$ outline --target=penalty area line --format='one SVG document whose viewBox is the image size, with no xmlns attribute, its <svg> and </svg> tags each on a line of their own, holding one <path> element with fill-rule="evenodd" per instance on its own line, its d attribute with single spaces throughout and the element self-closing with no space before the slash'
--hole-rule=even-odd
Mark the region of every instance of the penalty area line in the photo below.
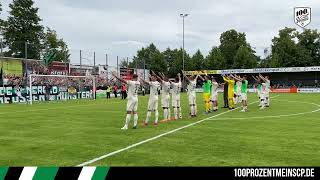
<svg viewBox="0 0 320 180">
<path fill-rule="evenodd" d="M 172 130 L 161 134 L 145 140 L 139 142 L 128 146 L 126 147 L 112 152 L 101 156 L 90 160 L 77 165 L 77 167 L 87 166 L 88 165 L 104 159 L 120 153 L 138 146 L 146 143 L 160 138 L 167 135 L 172 134 L 176 132 L 187 128 L 201 123 L 205 121 L 207 121 L 215 117 L 217 117 L 227 113 L 232 112 L 242 107 L 239 107 L 237 108 L 220 113 L 213 116 L 208 117 L 198 121 L 192 123 Z M 258 102 L 260 101 L 256 101 L 249 104 L 250 105 Z M 273 98 L 278 97 L 279 95 L 275 96 L 270 98 Z"/>
</svg>

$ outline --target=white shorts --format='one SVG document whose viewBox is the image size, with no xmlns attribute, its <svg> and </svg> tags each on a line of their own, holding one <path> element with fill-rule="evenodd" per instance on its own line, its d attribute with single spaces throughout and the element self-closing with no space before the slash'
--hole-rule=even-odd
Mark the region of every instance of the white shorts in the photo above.
<svg viewBox="0 0 320 180">
<path fill-rule="evenodd" d="M 162 107 L 167 108 L 169 108 L 170 95 L 165 95 L 167 96 L 162 96 Z"/>
<path fill-rule="evenodd" d="M 260 93 L 260 99 L 265 100 L 266 98 L 266 93 Z"/>
<path fill-rule="evenodd" d="M 218 94 L 212 94 L 211 97 L 211 101 L 218 101 Z"/>
<path fill-rule="evenodd" d="M 238 91 L 239 92 L 234 93 L 238 96 L 241 96 L 242 94 L 242 93 Z"/>
<path fill-rule="evenodd" d="M 130 111 L 137 112 L 138 106 L 138 98 L 130 98 L 132 99 L 128 99 L 127 106 L 127 111 Z"/>
<path fill-rule="evenodd" d="M 259 98 L 261 95 L 261 91 L 259 90 L 257 90 L 257 94 Z"/>
<path fill-rule="evenodd" d="M 180 107 L 180 97 L 173 97 L 172 100 L 172 106 L 175 107 Z"/>
<path fill-rule="evenodd" d="M 149 98 L 148 106 L 148 110 L 151 111 L 157 111 L 158 109 L 158 97 L 153 97 L 155 98 Z"/>
<path fill-rule="evenodd" d="M 243 101 L 247 101 L 247 93 L 241 93 L 241 100 Z"/>
<path fill-rule="evenodd" d="M 195 105 L 196 103 L 196 96 L 193 94 L 189 94 L 189 99 L 188 97 L 189 101 L 189 105 Z"/>
<path fill-rule="evenodd" d="M 269 98 L 270 93 L 268 91 L 265 95 L 266 98 Z"/>
</svg>

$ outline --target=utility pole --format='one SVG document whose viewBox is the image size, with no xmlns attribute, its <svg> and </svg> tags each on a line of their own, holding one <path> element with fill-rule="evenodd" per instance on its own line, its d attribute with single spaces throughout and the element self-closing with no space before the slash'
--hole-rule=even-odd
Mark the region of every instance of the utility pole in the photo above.
<svg viewBox="0 0 320 180">
<path fill-rule="evenodd" d="M 27 64 L 28 60 L 27 62 L 28 56 L 28 51 L 27 53 L 28 49 L 28 41 L 26 41 L 25 44 L 25 75 L 27 78 L 28 75 L 28 71 L 27 66 L 28 62 Z"/>
<path fill-rule="evenodd" d="M 108 54 L 106 54 L 106 66 L 108 66 Z"/>
<path fill-rule="evenodd" d="M 183 50 L 182 54 L 183 62 L 183 72 L 185 69 L 185 40 L 184 36 L 185 32 L 185 18 L 190 14 L 180 14 L 180 18 L 181 16 L 183 20 L 183 29 L 182 27 L 183 31 Z M 183 75 L 183 83 L 185 86 L 185 79 Z M 185 89 L 183 85 L 183 90 Z"/>
<path fill-rule="evenodd" d="M 118 63 L 119 57 L 117 55 L 117 74 L 119 77 L 119 61 Z"/>
<path fill-rule="evenodd" d="M 93 72 L 95 76 L 96 73 L 96 55 L 94 51 L 94 63 Z"/>
<path fill-rule="evenodd" d="M 1 41 L 0 44 L 1 42 L 0 46 L 1 44 L 0 50 L 1 48 L 1 55 L 0 56 L 3 57 L 3 39 L 1 37 Z"/>
<path fill-rule="evenodd" d="M 80 74 L 81 76 L 82 68 L 82 50 L 80 50 Z"/>
</svg>

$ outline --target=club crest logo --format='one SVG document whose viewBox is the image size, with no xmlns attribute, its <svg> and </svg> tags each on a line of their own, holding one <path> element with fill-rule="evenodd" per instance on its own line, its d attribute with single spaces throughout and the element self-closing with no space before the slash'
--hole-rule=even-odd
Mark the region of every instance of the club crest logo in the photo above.
<svg viewBox="0 0 320 180">
<path fill-rule="evenodd" d="M 296 24 L 302 28 L 306 27 L 309 23 L 310 25 L 311 19 L 311 8 L 309 7 L 298 7 L 294 8 L 294 18 L 295 24 Z"/>
</svg>

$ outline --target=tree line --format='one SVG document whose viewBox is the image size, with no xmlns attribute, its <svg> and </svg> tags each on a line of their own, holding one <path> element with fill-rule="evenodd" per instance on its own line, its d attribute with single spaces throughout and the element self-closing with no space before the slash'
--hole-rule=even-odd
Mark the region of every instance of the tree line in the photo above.
<svg viewBox="0 0 320 180">
<path fill-rule="evenodd" d="M 49 27 L 44 27 L 40 24 L 42 20 L 39 16 L 38 13 L 39 8 L 34 7 L 34 0 L 14 0 L 9 5 L 10 10 L 7 20 L 0 20 L 0 31 L 3 36 L 3 44 L 6 49 L 4 56 L 20 58 L 38 59 L 42 59 L 50 53 L 55 53 L 55 61 L 69 62 L 70 53 L 68 47 L 66 43 L 63 39 L 58 37 L 57 32 Z M 0 13 L 1 15 L 2 8 L 1 1 L 0 4 Z"/>
<path fill-rule="evenodd" d="M 302 33 L 293 28 L 286 28 L 279 30 L 279 34 L 272 39 L 271 50 L 265 49 L 266 57 L 262 58 L 256 55 L 254 48 L 247 42 L 245 33 L 237 32 L 236 30 L 232 29 L 222 33 L 220 37 L 220 46 L 214 46 L 206 57 L 198 49 L 192 56 L 185 52 L 185 70 L 210 70 L 256 68 L 288 67 L 311 66 L 320 66 L 320 34 L 317 30 L 305 29 Z M 128 66 L 132 68 L 137 67 L 141 68 L 145 66 L 150 70 L 168 73 L 170 76 L 174 76 L 183 69 L 182 64 L 183 64 L 182 60 L 183 49 L 172 49 L 168 48 L 162 52 L 159 51 L 154 44 L 150 44 L 150 45 L 139 50 L 133 60 Z"/>
<path fill-rule="evenodd" d="M 212 47 L 208 55 L 204 56 L 200 50 L 197 50 L 195 54 L 191 55 L 185 52 L 185 70 L 227 69 L 250 68 L 264 67 L 262 68 L 277 67 L 320 66 L 320 34 L 317 30 L 305 29 L 302 33 L 293 28 L 286 28 L 280 30 L 277 36 L 272 39 L 271 50 L 265 50 L 266 56 L 262 58 L 256 55 L 255 49 L 247 41 L 245 33 L 237 31 L 233 29 L 223 32 L 220 36 L 220 45 Z M 5 56 L 25 58 L 25 42 L 28 42 L 28 58 L 33 59 L 40 59 L 53 50 L 56 52 L 55 60 L 68 62 L 70 57 L 68 46 L 57 34 L 54 30 L 48 27 L 44 28 L 40 23 L 41 19 L 38 15 L 38 8 L 34 7 L 34 0 L 14 0 L 9 6 L 10 8 L 8 20 L 0 20 L 0 30 L 4 38 L 4 44 L 6 47 Z M 139 49 L 131 62 L 128 65 L 125 59 L 120 66 L 134 68 L 136 67 L 141 68 L 145 67 L 151 70 L 167 73 L 171 76 L 175 75 L 183 69 L 183 63 L 182 56 L 183 50 L 180 48 L 173 49 L 169 48 L 161 52 L 154 44 Z M 0 1 L 0 14 L 2 9 Z"/>
</svg>

